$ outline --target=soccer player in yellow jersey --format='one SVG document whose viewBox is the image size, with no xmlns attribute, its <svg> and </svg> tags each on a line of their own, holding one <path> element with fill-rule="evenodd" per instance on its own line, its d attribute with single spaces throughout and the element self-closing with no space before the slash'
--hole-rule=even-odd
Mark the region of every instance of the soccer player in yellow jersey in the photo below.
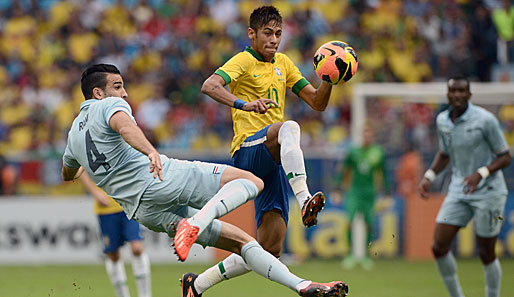
<svg viewBox="0 0 514 297">
<path fill-rule="evenodd" d="M 124 264 L 120 257 L 120 249 L 123 244 L 128 241 L 130 245 L 133 256 L 132 263 L 132 268 L 136 281 L 136 285 L 139 297 L 151 297 L 151 282 L 150 263 L 148 255 L 144 251 L 140 228 L 139 224 L 132 219 L 128 220 L 121 206 L 93 183 L 87 174 L 82 174 L 80 178 L 83 184 L 94 199 L 94 212 L 98 216 L 104 247 L 104 252 L 106 256 L 106 260 L 105 264 L 108 275 L 115 290 L 117 297 L 130 297 Z"/>
<path fill-rule="evenodd" d="M 257 238 L 262 247 L 278 258 L 281 254 L 287 227 L 289 206 L 288 201 L 291 196 L 295 195 L 302 211 L 302 219 L 306 228 L 317 224 L 317 215 L 325 206 L 325 198 L 322 192 L 311 195 L 307 186 L 303 153 L 300 147 L 300 126 L 294 121 L 284 121 L 284 113 L 286 88 L 290 89 L 316 111 L 324 111 L 328 103 L 332 86 L 324 81 L 317 90 L 304 78 L 296 66 L 285 54 L 277 53 L 282 34 L 282 17 L 274 6 L 264 6 L 254 10 L 250 17 L 248 33 L 252 45 L 234 56 L 203 83 L 202 92 L 221 103 L 232 107 L 234 136 L 231 148 L 232 159 L 236 167 L 250 171 L 263 180 L 265 185 L 264 189 L 255 199 L 255 213 L 257 224 Z M 194 287 L 197 296 L 218 282 L 243 274 L 250 271 L 240 256 L 233 254 L 226 259 L 198 276 L 190 272 L 183 276 L 183 285 Z M 225 84 L 229 86 L 230 91 L 224 89 Z M 190 281 L 184 280 L 186 276 Z"/>
</svg>

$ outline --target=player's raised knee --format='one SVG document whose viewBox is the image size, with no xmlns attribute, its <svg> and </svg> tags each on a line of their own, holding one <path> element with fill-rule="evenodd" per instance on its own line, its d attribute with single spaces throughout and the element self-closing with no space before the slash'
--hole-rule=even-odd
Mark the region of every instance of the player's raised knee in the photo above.
<svg viewBox="0 0 514 297">
<path fill-rule="evenodd" d="M 253 173 L 247 171 L 243 171 L 245 172 L 245 176 L 244 178 L 249 180 L 255 184 L 258 189 L 259 194 L 263 189 L 264 187 L 264 182 L 258 177 L 253 174 Z"/>
<path fill-rule="evenodd" d="M 299 124 L 295 121 L 291 120 L 288 120 L 283 123 L 281 127 L 281 130 L 284 130 L 291 133 L 299 134 L 300 132 L 300 128 Z"/>
<path fill-rule="evenodd" d="M 300 132 L 300 127 L 298 123 L 294 121 L 290 120 L 284 122 L 280 128 L 278 135 L 278 140 L 279 144 L 281 144 L 285 141 L 289 139 L 291 139 L 289 141 L 293 140 L 299 142 Z"/>
<path fill-rule="evenodd" d="M 257 188 L 259 193 L 263 190 L 264 186 L 264 185 L 263 181 L 252 173 L 248 171 L 233 167 L 230 166 L 223 172 L 220 183 L 220 188 L 222 187 L 229 182 L 238 179 L 244 179 L 248 180 L 254 184 L 255 184 Z"/>
</svg>

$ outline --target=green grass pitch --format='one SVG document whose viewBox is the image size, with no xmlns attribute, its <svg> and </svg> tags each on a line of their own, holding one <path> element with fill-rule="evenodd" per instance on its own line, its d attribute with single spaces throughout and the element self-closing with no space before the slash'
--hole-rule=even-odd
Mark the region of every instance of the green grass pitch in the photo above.
<svg viewBox="0 0 514 297">
<path fill-rule="evenodd" d="M 377 260 L 372 271 L 366 271 L 358 267 L 349 271 L 341 269 L 339 260 L 313 260 L 297 265 L 290 265 L 290 270 L 301 277 L 310 278 L 320 281 L 343 280 L 349 284 L 351 297 L 421 297 L 448 296 L 440 279 L 433 261 L 413 262 L 398 260 Z M 103 265 L 92 265 L 88 266 L 0 266 L 0 297 L 106 297 L 115 296 L 107 276 Z M 242 296 L 247 297 L 298 296 L 288 289 L 263 278 L 254 273 L 250 273 L 241 277 L 222 283 L 206 292 L 203 297 L 211 297 Z M 181 297 L 180 289 L 178 280 L 182 273 L 189 271 L 198 273 L 206 269 L 207 265 L 161 265 L 153 264 L 152 269 L 153 297 Z M 466 260 L 458 260 L 459 277 L 467 297 L 484 297 L 484 282 L 483 269 L 477 258 Z M 502 296 L 510 296 L 514 290 L 514 259 L 501 259 L 503 271 Z M 131 296 L 137 296 L 130 265 L 126 265 Z"/>
</svg>

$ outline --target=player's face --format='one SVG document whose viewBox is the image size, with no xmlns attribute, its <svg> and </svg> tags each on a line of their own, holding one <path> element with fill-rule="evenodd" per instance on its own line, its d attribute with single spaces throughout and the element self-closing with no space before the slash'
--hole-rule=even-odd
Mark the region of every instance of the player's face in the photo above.
<svg viewBox="0 0 514 297">
<path fill-rule="evenodd" d="M 275 21 L 271 21 L 264 25 L 256 31 L 251 28 L 248 29 L 248 35 L 251 40 L 251 44 L 253 49 L 266 61 L 271 61 L 276 53 L 281 40 L 282 29 L 281 24 L 275 22 Z"/>
<path fill-rule="evenodd" d="M 448 91 L 447 95 L 449 103 L 454 110 L 459 114 L 467 109 L 468 105 L 468 101 L 471 96 L 470 89 L 469 91 L 469 86 L 466 80 L 458 79 L 456 80 L 452 79 L 448 81 Z"/>
<path fill-rule="evenodd" d="M 363 133 L 363 144 L 364 146 L 368 146 L 373 143 L 374 137 L 373 131 L 369 128 L 366 128 Z"/>
<path fill-rule="evenodd" d="M 104 90 L 97 88 L 94 89 L 98 92 L 97 96 L 94 90 L 95 97 L 100 97 L 100 99 L 111 97 L 119 97 L 127 100 L 128 94 L 124 88 L 124 84 L 123 79 L 120 74 L 116 74 L 108 73 L 106 77 L 107 82 Z"/>
</svg>

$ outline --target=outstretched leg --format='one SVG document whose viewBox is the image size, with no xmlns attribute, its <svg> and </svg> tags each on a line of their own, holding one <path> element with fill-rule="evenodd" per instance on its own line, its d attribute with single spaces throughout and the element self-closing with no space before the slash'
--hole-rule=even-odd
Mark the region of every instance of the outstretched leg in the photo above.
<svg viewBox="0 0 514 297">
<path fill-rule="evenodd" d="M 199 295 L 218 283 L 245 274 L 251 270 L 242 258 L 237 254 L 231 254 L 222 261 L 208 269 L 196 277 L 195 275 L 196 280 L 194 281 L 196 291 Z M 281 214 L 278 210 L 275 210 L 264 213 L 261 223 L 257 231 L 257 237 L 258 241 L 263 248 L 274 256 L 279 258 L 281 254 L 287 227 Z"/>
<path fill-rule="evenodd" d="M 264 250 L 253 238 L 237 227 L 221 221 L 222 225 L 220 235 L 215 247 L 239 254 L 249 268 L 262 276 L 286 286 L 295 291 L 301 296 L 346 296 L 348 289 L 347 285 L 342 282 L 333 282 L 326 284 L 316 283 L 309 280 L 302 279 L 291 273 L 287 267 L 272 255 Z M 183 286 L 183 292 L 187 292 L 189 289 L 184 290 Z"/>
<path fill-rule="evenodd" d="M 251 173 L 232 167 L 228 167 L 224 171 L 221 178 L 220 189 L 213 197 L 200 211 L 190 218 L 181 220 L 177 226 L 177 231 L 174 238 L 174 247 L 178 257 L 181 261 L 185 261 L 191 247 L 196 240 L 199 234 L 215 219 L 223 216 L 250 200 L 256 197 L 262 190 L 264 186 L 262 181 Z"/>
</svg>

